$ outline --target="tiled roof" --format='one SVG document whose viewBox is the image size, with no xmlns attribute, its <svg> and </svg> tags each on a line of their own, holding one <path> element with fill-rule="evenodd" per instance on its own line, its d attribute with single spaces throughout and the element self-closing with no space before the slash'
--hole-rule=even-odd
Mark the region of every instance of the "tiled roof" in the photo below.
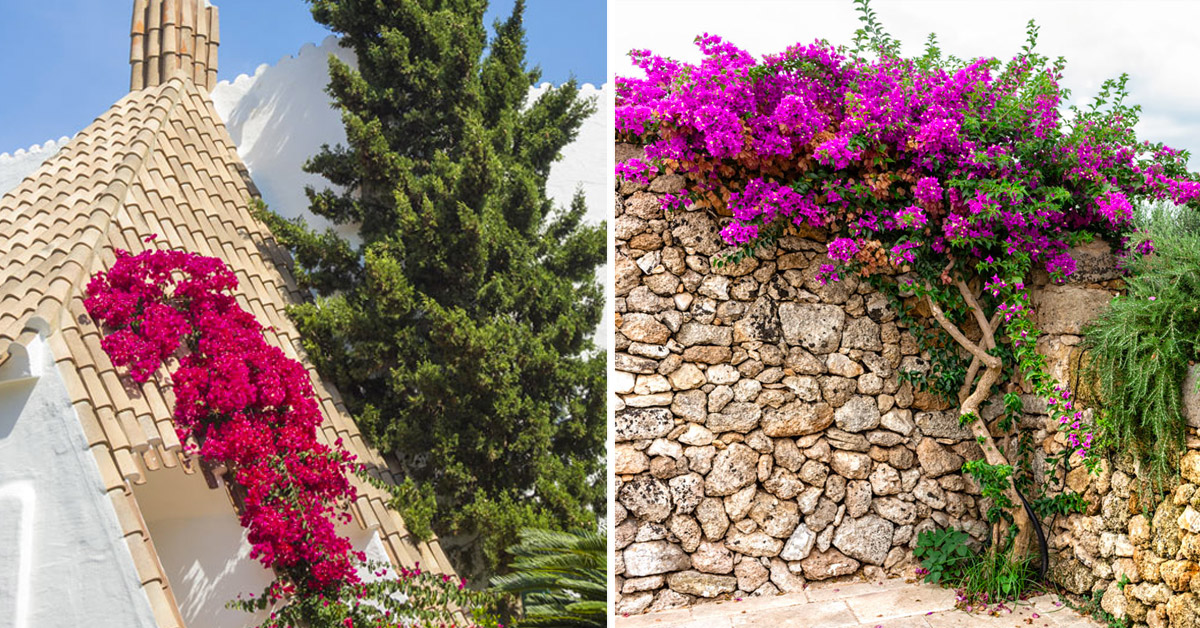
<svg viewBox="0 0 1200 628">
<path fill-rule="evenodd" d="M 268 328 L 266 339 L 306 365 L 296 328 L 283 312 L 288 304 L 304 299 L 289 271 L 290 259 L 264 226 L 250 215 L 250 199 L 257 194 L 230 138 L 208 99 L 191 80 L 175 78 L 161 85 L 130 93 L 63 147 L 61 151 L 0 200 L 0 362 L 38 333 L 46 334 L 74 404 L 160 626 L 182 626 L 176 605 L 130 487 L 160 468 L 181 466 L 193 473 L 194 467 L 185 460 L 170 420 L 171 390 L 153 379 L 140 387 L 114 368 L 100 346 L 101 333 L 83 309 L 83 292 L 91 276 L 111 266 L 116 248 L 136 253 L 148 247 L 179 249 L 221 258 L 238 274 L 238 302 Z M 361 495 L 351 509 L 360 526 L 377 526 L 395 566 L 421 565 L 441 573 L 453 572 L 438 541 L 420 542 L 409 533 L 400 515 L 386 507 L 387 493 L 354 479 Z M 379 477 L 394 482 L 397 468 L 368 445 L 347 413 L 336 390 L 324 384 L 310 364 L 310 374 L 326 418 L 320 434 L 328 444 L 338 439 Z M 151 244 L 142 242 L 151 233 L 159 236 Z"/>
</svg>

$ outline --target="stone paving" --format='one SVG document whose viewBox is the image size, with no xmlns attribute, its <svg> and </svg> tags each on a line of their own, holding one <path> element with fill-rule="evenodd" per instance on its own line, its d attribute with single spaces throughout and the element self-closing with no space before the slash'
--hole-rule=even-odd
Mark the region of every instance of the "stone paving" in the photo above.
<svg viewBox="0 0 1200 628">
<path fill-rule="evenodd" d="M 616 628 L 739 628 L 743 627 L 790 628 L 1015 628 L 1102 628 L 1102 624 L 1062 605 L 1054 595 L 1043 595 L 1017 606 L 1013 612 L 993 616 L 966 613 L 955 608 L 955 592 L 926 584 L 916 584 L 897 578 L 883 581 L 842 583 L 815 583 L 799 593 L 722 602 L 703 603 L 687 609 L 670 610 L 616 618 Z"/>
</svg>

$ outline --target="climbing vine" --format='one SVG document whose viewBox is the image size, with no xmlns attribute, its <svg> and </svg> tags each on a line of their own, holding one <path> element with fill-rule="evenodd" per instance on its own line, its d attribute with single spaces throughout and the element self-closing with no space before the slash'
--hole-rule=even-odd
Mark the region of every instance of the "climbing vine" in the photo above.
<svg viewBox="0 0 1200 628">
<path fill-rule="evenodd" d="M 1017 435 L 1017 452 L 1028 452 L 1031 444 L 1020 438 L 1021 393 L 1042 397 L 1066 444 L 1058 456 L 1095 465 L 1093 426 L 1070 393 L 1051 378 L 1035 345 L 1039 336 L 1030 301 L 1030 286 L 1038 272 L 1062 282 L 1077 270 L 1069 249 L 1100 236 L 1124 256 L 1134 228 L 1133 206 L 1146 200 L 1188 204 L 1200 199 L 1200 177 L 1186 169 L 1187 153 L 1138 139 L 1133 130 L 1140 108 L 1126 103 L 1127 76 L 1107 81 L 1088 108 L 1064 107 L 1068 92 L 1059 84 L 1066 61 L 1049 59 L 1037 51 L 1038 28 L 1030 21 L 1024 48 L 1007 63 L 994 58 L 964 60 L 943 54 L 932 34 L 922 55 L 904 58 L 865 0 L 856 0 L 863 25 L 850 49 L 820 41 L 757 58 L 712 34 L 695 39 L 704 59 L 692 65 L 636 49 L 630 56 L 645 78 L 617 78 L 616 126 L 619 138 L 644 145 L 644 155 L 616 165 L 618 177 L 641 182 L 661 172 L 684 175 L 687 187 L 663 198 L 664 207 L 704 206 L 732 216 L 720 234 L 730 247 L 716 264 L 737 264 L 785 236 L 820 230 L 828 235 L 827 258 L 820 263 L 819 278 L 834 282 L 853 272 L 904 295 L 904 317 L 917 308 L 930 324 L 909 325 L 934 356 L 934 372 L 921 381 L 958 405 L 960 418 L 979 442 L 984 458 L 966 467 L 993 494 L 997 539 L 1011 538 L 1009 556 L 1022 558 L 1033 528 L 1016 488 L 1031 483 L 1028 459 L 1010 461 L 995 439 Z M 994 428 L 979 418 L 982 406 L 998 394 L 1003 408 Z M 1042 500 L 1034 500 L 1044 508 L 1074 507 L 1070 502 Z M 1015 535 L 1003 530 L 1005 522 L 1015 525 Z"/>
</svg>

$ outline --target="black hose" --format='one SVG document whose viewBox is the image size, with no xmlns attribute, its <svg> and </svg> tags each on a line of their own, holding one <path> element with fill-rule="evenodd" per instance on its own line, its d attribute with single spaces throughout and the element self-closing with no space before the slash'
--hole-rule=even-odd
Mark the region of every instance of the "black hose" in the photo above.
<svg viewBox="0 0 1200 628">
<path fill-rule="evenodd" d="M 1014 491 L 1022 503 L 1027 515 L 1033 523 L 1036 534 L 1039 542 L 1041 559 L 1039 568 L 1038 577 L 1038 581 L 1044 581 L 1048 568 L 1048 546 L 1042 526 L 1034 511 L 1022 493 L 1014 486 Z"/>
</svg>

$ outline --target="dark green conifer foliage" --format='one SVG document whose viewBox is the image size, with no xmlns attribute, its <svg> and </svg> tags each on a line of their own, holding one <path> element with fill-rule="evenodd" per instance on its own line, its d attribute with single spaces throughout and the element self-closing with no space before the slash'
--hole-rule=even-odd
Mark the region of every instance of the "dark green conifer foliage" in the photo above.
<svg viewBox="0 0 1200 628">
<path fill-rule="evenodd" d="M 325 148 L 305 166 L 333 184 L 330 189 L 308 190 L 313 212 L 340 224 L 356 224 L 362 245 L 268 214 L 265 219 L 296 259 L 298 277 L 318 298 L 291 310 L 310 356 L 322 374 L 337 385 L 356 420 L 379 448 L 398 454 L 410 478 L 401 507 L 414 531 L 431 524 L 440 535 L 460 534 L 473 539 L 471 556 L 485 555 L 490 569 L 502 563 L 502 553 L 523 527 L 592 527 L 604 511 L 605 361 L 591 339 L 602 315 L 603 293 L 595 272 L 605 259 L 605 227 L 582 223 L 585 207 L 580 193 L 569 208 L 557 208 L 545 195 L 545 181 L 552 164 L 596 105 L 581 98 L 574 82 L 550 90 L 527 106 L 525 101 L 540 72 L 526 68 L 522 0 L 488 43 L 483 23 L 486 0 L 309 0 L 316 20 L 334 30 L 357 55 L 358 70 L 331 58 L 329 92 L 342 112 L 348 145 Z"/>
</svg>

